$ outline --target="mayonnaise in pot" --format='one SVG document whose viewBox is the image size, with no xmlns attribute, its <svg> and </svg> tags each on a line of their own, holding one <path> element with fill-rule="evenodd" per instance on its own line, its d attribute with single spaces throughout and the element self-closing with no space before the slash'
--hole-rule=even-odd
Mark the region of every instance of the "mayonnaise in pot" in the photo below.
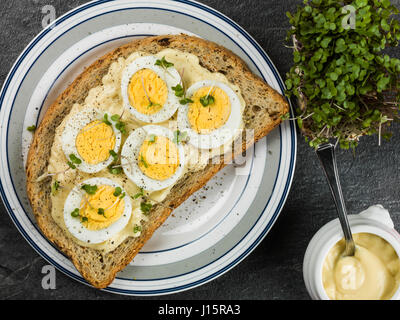
<svg viewBox="0 0 400 320">
<path fill-rule="evenodd" d="M 390 244 L 382 238 L 374 234 L 368 233 L 360 233 L 352 235 L 356 244 L 356 251 L 354 256 L 348 257 L 343 256 L 345 249 L 345 243 L 344 239 L 340 240 L 328 253 L 323 265 L 322 274 L 322 279 L 324 288 L 329 298 L 333 300 L 387 300 L 391 298 L 399 287 L 400 279 L 400 261 L 396 252 Z"/>
</svg>

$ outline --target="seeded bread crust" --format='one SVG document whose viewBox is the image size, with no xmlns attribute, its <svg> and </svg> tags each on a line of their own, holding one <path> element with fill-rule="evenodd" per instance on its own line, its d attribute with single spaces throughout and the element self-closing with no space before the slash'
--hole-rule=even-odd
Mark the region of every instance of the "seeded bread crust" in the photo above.
<svg viewBox="0 0 400 320">
<path fill-rule="evenodd" d="M 260 78 L 252 73 L 241 59 L 227 49 L 212 42 L 195 37 L 184 35 L 167 35 L 139 39 L 116 49 L 95 62 L 84 71 L 56 100 L 47 111 L 41 123 L 35 132 L 28 156 L 26 169 L 27 183 L 27 193 L 38 224 L 44 235 L 71 259 L 77 269 L 88 282 L 97 288 L 104 288 L 111 284 L 117 273 L 130 263 L 135 256 L 155 231 L 169 216 L 172 210 L 167 208 L 176 208 L 192 194 L 202 187 L 220 170 L 227 164 L 208 164 L 205 169 L 197 172 L 184 175 L 173 188 L 162 204 L 154 206 L 150 213 L 148 222 L 143 223 L 143 229 L 140 237 L 136 238 L 131 237 L 127 239 L 113 251 L 106 254 L 96 250 L 80 246 L 70 239 L 60 227 L 56 224 L 51 215 L 51 177 L 37 183 L 37 178 L 46 173 L 56 129 L 68 114 L 75 103 L 83 103 L 90 89 L 100 85 L 103 77 L 108 71 L 110 65 L 120 57 L 126 58 L 135 51 L 142 51 L 153 55 L 166 48 L 175 49 L 193 54 L 199 57 L 201 66 L 213 72 L 219 72 L 224 74 L 230 82 L 238 86 L 246 103 L 244 114 L 245 129 L 254 129 L 254 141 L 242 139 L 242 152 L 267 134 L 281 123 L 281 116 L 287 113 L 289 109 L 287 101 Z M 227 158 L 234 157 L 233 153 Z"/>
</svg>

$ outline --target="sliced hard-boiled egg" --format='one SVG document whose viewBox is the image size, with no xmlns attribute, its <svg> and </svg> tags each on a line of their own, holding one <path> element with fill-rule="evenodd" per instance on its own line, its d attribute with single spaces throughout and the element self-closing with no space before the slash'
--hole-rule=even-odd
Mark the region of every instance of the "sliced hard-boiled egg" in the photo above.
<svg viewBox="0 0 400 320">
<path fill-rule="evenodd" d="M 122 230 L 128 223 L 132 214 L 132 207 L 130 198 L 120 185 L 107 178 L 92 178 L 85 181 L 72 189 L 67 198 L 64 205 L 64 218 L 65 224 L 69 232 L 76 238 L 84 242 L 94 244 L 101 243 L 105 241 Z"/>
<path fill-rule="evenodd" d="M 182 175 L 185 164 L 185 156 L 183 146 L 177 142 L 172 131 L 165 127 L 153 125 L 148 125 L 134 130 L 127 139 L 122 149 L 121 156 L 121 164 L 127 177 L 139 187 L 147 191 L 158 191 L 169 187 L 175 183 Z"/>
<path fill-rule="evenodd" d="M 113 159 L 111 153 L 118 153 L 121 143 L 121 133 L 116 128 L 111 116 L 93 108 L 89 108 L 73 115 L 66 123 L 62 136 L 62 148 L 68 161 L 79 170 L 88 173 L 95 173 L 102 170 L 112 163 Z"/>
<path fill-rule="evenodd" d="M 165 66 L 159 65 L 161 60 L 154 56 L 145 56 L 135 60 L 129 65 L 124 70 L 121 82 L 121 92 L 125 108 L 127 108 L 135 118 L 143 122 L 150 123 L 158 123 L 163 122 L 171 118 L 175 113 L 179 105 L 179 98 L 175 96 L 175 92 L 172 88 L 176 86 L 181 82 L 181 78 L 177 70 L 171 65 Z"/>
<path fill-rule="evenodd" d="M 227 85 L 220 82 L 208 80 L 204 80 L 193 84 L 187 91 L 186 96 L 193 102 L 180 106 L 178 112 L 178 127 L 181 132 L 186 132 L 191 144 L 200 149 L 211 149 L 219 147 L 229 142 L 237 135 L 242 123 L 242 107 L 241 102 L 237 94 Z"/>
</svg>

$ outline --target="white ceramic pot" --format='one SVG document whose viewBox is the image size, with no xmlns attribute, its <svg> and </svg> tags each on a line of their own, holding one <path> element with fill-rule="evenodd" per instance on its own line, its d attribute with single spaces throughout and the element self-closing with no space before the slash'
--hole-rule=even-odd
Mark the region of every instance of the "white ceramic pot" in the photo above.
<svg viewBox="0 0 400 320">
<path fill-rule="evenodd" d="M 322 266 L 329 251 L 337 242 L 343 238 L 343 233 L 338 218 L 324 225 L 314 236 L 307 247 L 303 263 L 303 276 L 307 290 L 313 300 L 330 300 L 324 289 L 322 278 Z M 375 205 L 356 215 L 349 215 L 348 217 L 351 228 L 352 234 L 361 233 L 371 233 L 381 237 L 391 244 L 400 258 L 400 234 L 394 229 L 394 225 L 388 211 L 380 205 Z M 394 293 L 392 300 L 400 300 L 400 288 Z"/>
</svg>

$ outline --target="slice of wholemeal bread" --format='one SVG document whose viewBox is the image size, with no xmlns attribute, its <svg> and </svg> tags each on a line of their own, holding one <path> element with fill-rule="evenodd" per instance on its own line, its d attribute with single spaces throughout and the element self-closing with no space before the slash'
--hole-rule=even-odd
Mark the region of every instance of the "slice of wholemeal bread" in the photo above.
<svg viewBox="0 0 400 320">
<path fill-rule="evenodd" d="M 246 129 L 254 129 L 254 140 L 242 139 L 242 152 L 271 131 L 281 122 L 281 116 L 288 112 L 289 108 L 286 100 L 257 76 L 252 73 L 241 59 L 225 48 L 208 41 L 185 35 L 151 37 L 137 40 L 118 48 L 103 57 L 87 68 L 57 99 L 47 111 L 43 120 L 35 133 L 29 152 L 26 169 L 27 179 L 27 192 L 38 224 L 45 236 L 58 246 L 60 250 L 70 257 L 77 269 L 87 281 L 97 288 L 105 288 L 114 280 L 116 273 L 129 264 L 145 243 L 153 234 L 156 229 L 168 218 L 172 210 L 166 208 L 176 208 L 188 198 L 193 193 L 204 186 L 227 163 L 210 164 L 200 171 L 185 174 L 172 189 L 163 203 L 154 205 L 149 216 L 149 221 L 144 223 L 140 237 L 127 239 L 113 251 L 105 254 L 96 250 L 80 246 L 70 239 L 51 217 L 51 177 L 37 183 L 38 178 L 47 172 L 48 163 L 56 129 L 75 103 L 83 103 L 91 88 L 101 85 L 102 78 L 108 71 L 110 65 L 120 57 L 128 57 L 132 52 L 139 51 L 154 54 L 166 48 L 171 48 L 190 53 L 199 57 L 201 66 L 212 72 L 219 72 L 225 75 L 230 82 L 238 86 L 246 103 L 243 117 Z M 225 161 L 234 155 L 229 155 Z"/>
</svg>

